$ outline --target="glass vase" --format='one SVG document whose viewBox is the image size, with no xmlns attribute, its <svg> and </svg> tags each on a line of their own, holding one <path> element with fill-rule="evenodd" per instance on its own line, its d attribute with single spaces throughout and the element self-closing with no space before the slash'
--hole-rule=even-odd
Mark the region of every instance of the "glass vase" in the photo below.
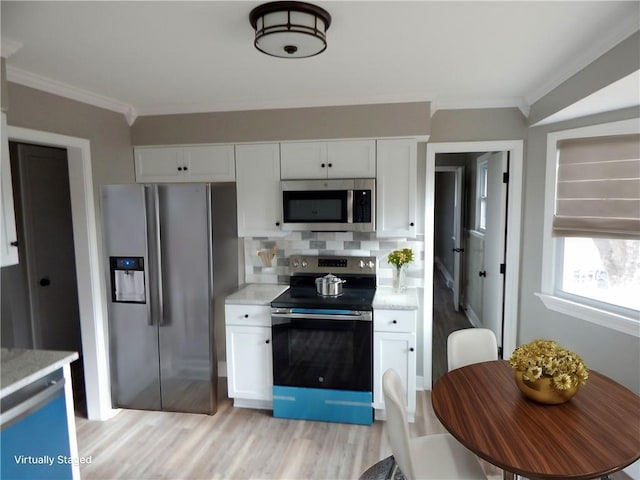
<svg viewBox="0 0 640 480">
<path fill-rule="evenodd" d="M 397 292 L 403 292 L 406 288 L 407 264 L 401 266 L 397 266 L 394 268 L 393 281 L 393 289 Z"/>
</svg>

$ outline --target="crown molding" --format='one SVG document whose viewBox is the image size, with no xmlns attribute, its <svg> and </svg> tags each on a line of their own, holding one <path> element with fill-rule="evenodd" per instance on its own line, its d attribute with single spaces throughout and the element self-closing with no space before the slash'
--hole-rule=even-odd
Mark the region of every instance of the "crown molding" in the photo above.
<svg viewBox="0 0 640 480">
<path fill-rule="evenodd" d="M 134 123 L 138 115 L 134 107 L 123 102 L 104 96 L 100 95 L 60 82 L 46 78 L 18 68 L 7 65 L 7 80 L 11 82 L 20 84 L 29 87 L 98 107 L 123 114 L 130 126 Z"/>
<path fill-rule="evenodd" d="M 523 97 L 528 105 L 532 105 L 560 85 L 577 73 L 582 70 L 627 38 L 639 30 L 638 25 L 638 20 L 636 16 L 629 16 L 614 29 L 610 31 L 597 42 L 593 44 L 590 48 L 581 49 L 579 54 L 563 64 L 563 66 L 557 70 L 555 75 L 550 75 L 547 81 Z"/>
<path fill-rule="evenodd" d="M 11 56 L 23 46 L 21 42 L 16 41 L 5 38 L 1 38 L 1 56 L 5 58 L 5 59 Z"/>
</svg>

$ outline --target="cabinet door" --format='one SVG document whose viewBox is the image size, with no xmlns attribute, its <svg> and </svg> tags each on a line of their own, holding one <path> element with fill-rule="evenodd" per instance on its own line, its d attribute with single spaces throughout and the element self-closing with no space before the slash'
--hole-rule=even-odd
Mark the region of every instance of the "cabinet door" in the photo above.
<svg viewBox="0 0 640 480">
<path fill-rule="evenodd" d="M 328 171 L 328 178 L 375 178 L 376 174 L 376 145 L 374 140 L 364 140 L 360 141 L 336 141 L 327 143 Z"/>
<path fill-rule="evenodd" d="M 18 255 L 17 240 L 12 183 L 11 169 L 8 144 L 7 131 L 6 114 L 2 112 L 1 119 L 1 145 L 0 168 L 1 177 L 0 194 L 0 266 L 4 266 L 13 265 L 18 263 Z"/>
<path fill-rule="evenodd" d="M 235 168 L 234 145 L 204 145 L 202 146 L 189 146 L 184 148 L 184 172 L 190 181 L 197 182 L 231 182 L 235 181 Z"/>
<path fill-rule="evenodd" d="M 377 237 L 415 237 L 416 233 L 417 167 L 417 141 L 412 139 L 377 140 L 377 180 L 376 184 L 377 192 Z"/>
<path fill-rule="evenodd" d="M 236 173 L 238 236 L 242 237 L 255 236 L 268 236 L 279 232 L 281 220 L 280 166 L 280 153 L 278 144 L 236 145 Z"/>
<path fill-rule="evenodd" d="M 283 180 L 288 179 L 302 179 L 327 178 L 327 142 L 294 142 L 294 143 L 281 143 L 281 177 Z"/>
<path fill-rule="evenodd" d="M 374 332 L 374 392 L 373 407 L 377 409 L 385 409 L 382 385 L 382 376 L 387 369 L 392 368 L 399 374 L 406 392 L 408 416 L 413 417 L 416 407 L 416 337 L 415 333 Z"/>
<path fill-rule="evenodd" d="M 228 387 L 228 397 L 235 398 L 272 401 L 272 371 L 271 340 L 271 327 L 260 327 L 227 325 L 226 340 Z"/>
<path fill-rule="evenodd" d="M 135 159 L 136 183 L 155 182 L 173 182 L 188 181 L 183 175 L 183 168 L 184 164 L 183 155 L 183 149 L 180 147 L 172 147 L 150 148 L 135 148 Z"/>
</svg>

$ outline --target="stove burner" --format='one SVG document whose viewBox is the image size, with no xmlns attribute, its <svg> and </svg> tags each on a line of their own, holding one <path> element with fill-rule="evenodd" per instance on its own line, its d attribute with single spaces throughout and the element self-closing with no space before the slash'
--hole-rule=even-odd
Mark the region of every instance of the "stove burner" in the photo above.
<svg viewBox="0 0 640 480">
<path fill-rule="evenodd" d="M 375 257 L 339 257 L 327 256 L 319 257 L 295 255 L 289 258 L 290 272 L 290 288 L 272 302 L 271 306 L 275 308 L 327 308 L 372 311 L 372 304 L 376 289 Z M 347 281 L 343 285 L 343 292 L 339 295 L 322 295 L 318 293 L 315 282 L 318 277 L 328 274 L 332 273 Z"/>
<path fill-rule="evenodd" d="M 345 293 L 343 292 L 333 295 L 327 295 L 321 294 L 316 292 L 318 296 L 325 298 L 334 298 L 342 296 Z"/>
</svg>

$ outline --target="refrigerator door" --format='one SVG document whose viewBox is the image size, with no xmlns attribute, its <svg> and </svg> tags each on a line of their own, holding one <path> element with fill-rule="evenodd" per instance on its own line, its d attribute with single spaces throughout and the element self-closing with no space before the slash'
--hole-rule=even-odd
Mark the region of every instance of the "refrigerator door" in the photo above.
<svg viewBox="0 0 640 480">
<path fill-rule="evenodd" d="M 212 280 L 211 255 L 212 243 L 210 186 L 201 184 L 169 184 L 157 186 L 161 275 L 161 293 L 162 311 L 158 320 L 162 410 L 215 414 L 215 402 L 213 384 L 214 375 L 211 344 L 213 340 L 212 325 Z"/>
<path fill-rule="evenodd" d="M 112 400 L 115 407 L 157 410 L 161 409 L 160 398 L 160 387 L 158 367 L 158 329 L 151 317 L 150 304 L 148 300 L 143 303 L 117 303 L 108 295 L 110 363 Z M 110 265 L 109 257 L 141 257 L 145 266 L 149 266 L 147 244 L 145 198 L 144 188 L 139 185 L 115 185 L 102 187 L 103 232 L 107 257 L 105 265 Z M 146 299 L 149 299 L 150 278 L 147 267 L 145 286 Z M 112 291 L 112 277 L 108 272 L 106 279 L 109 293 Z"/>
</svg>

